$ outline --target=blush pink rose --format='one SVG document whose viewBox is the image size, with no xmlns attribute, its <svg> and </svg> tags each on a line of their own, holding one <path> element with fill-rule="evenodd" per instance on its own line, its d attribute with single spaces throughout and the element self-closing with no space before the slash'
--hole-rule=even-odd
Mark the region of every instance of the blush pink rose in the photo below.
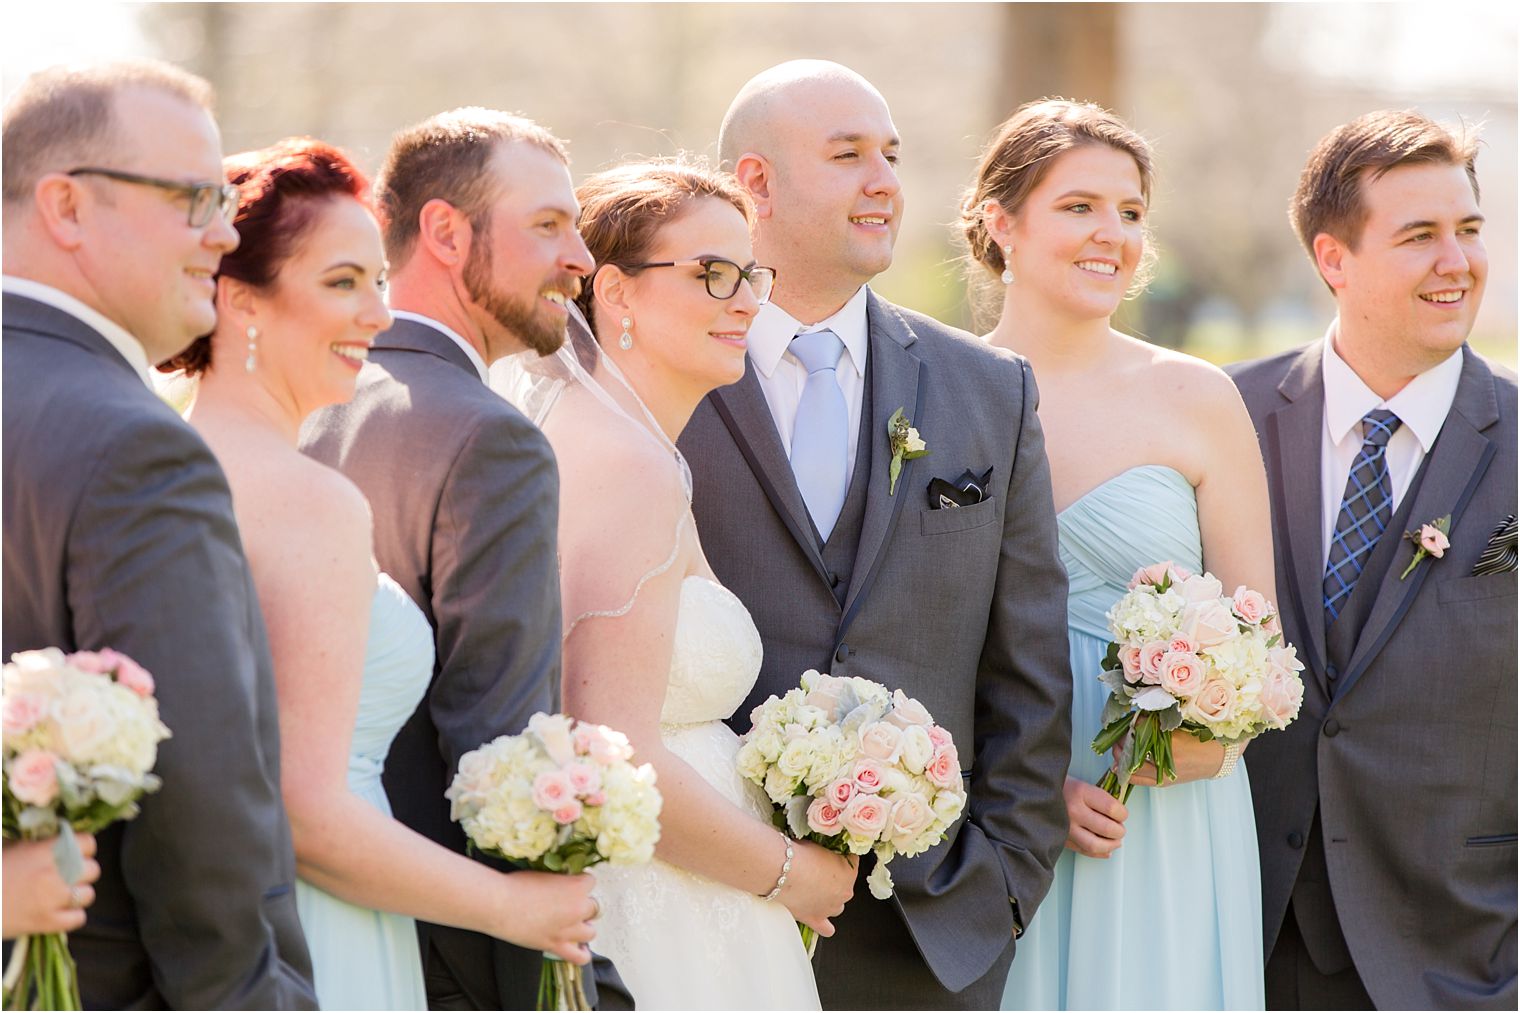
<svg viewBox="0 0 1520 1013">
<path fill-rule="evenodd" d="M 58 783 L 56 767 L 56 757 L 50 752 L 42 750 L 28 750 L 19 754 L 12 762 L 9 774 L 11 791 L 17 799 L 30 805 L 47 807 L 58 797 Z"/>
<path fill-rule="evenodd" d="M 845 680 L 816 672 L 816 677 L 805 699 L 806 704 L 823 710 L 832 720 L 839 716 L 836 712 L 839 706 Z"/>
<path fill-rule="evenodd" d="M 833 805 L 825 798 L 817 798 L 812 801 L 807 811 L 807 821 L 810 829 L 814 832 L 828 836 L 833 836 L 841 830 L 841 809 Z"/>
<path fill-rule="evenodd" d="M 1195 653 L 1200 649 L 1198 645 L 1184 635 L 1179 634 L 1173 637 L 1168 644 L 1168 653 L 1180 652 L 1189 653 Z"/>
<path fill-rule="evenodd" d="M 584 750 L 578 750 L 601 766 L 609 766 L 615 763 L 631 759 L 634 752 L 625 735 L 604 726 L 592 726 L 585 740 L 586 746 Z"/>
<path fill-rule="evenodd" d="M 553 812 L 569 801 L 573 801 L 575 793 L 569 778 L 564 771 L 557 770 L 543 772 L 535 778 L 532 788 L 532 800 L 537 807 L 543 810 Z"/>
<path fill-rule="evenodd" d="M 890 837 L 910 842 L 925 830 L 933 820 L 934 814 L 928 802 L 916 792 L 909 792 L 894 799 L 890 817 Z"/>
<path fill-rule="evenodd" d="M 605 791 L 601 790 L 597 790 L 586 795 L 583 801 L 585 805 L 592 806 L 600 806 L 605 804 L 607 799 Z"/>
<path fill-rule="evenodd" d="M 3 731 L 6 736 L 15 736 L 24 734 L 36 726 L 47 715 L 49 704 L 48 698 L 40 693 L 26 692 L 17 692 L 6 695 L 3 701 Z"/>
<path fill-rule="evenodd" d="M 840 819 L 845 829 L 861 837 L 874 838 L 887 826 L 890 813 L 889 803 L 874 795 L 861 794 L 852 799 L 850 803 L 841 814 Z"/>
<path fill-rule="evenodd" d="M 856 762 L 851 774 L 858 793 L 866 793 L 873 794 L 881 791 L 886 775 L 883 765 L 878 761 L 868 758 L 862 758 Z"/>
<path fill-rule="evenodd" d="M 957 752 L 953 744 L 938 748 L 925 768 L 925 776 L 936 786 L 942 788 L 958 787 L 961 783 L 961 776 Z"/>
<path fill-rule="evenodd" d="M 566 766 L 564 772 L 575 795 L 583 797 L 600 790 L 601 785 L 601 773 L 594 765 L 582 762 L 576 762 Z"/>
<path fill-rule="evenodd" d="M 1147 643 L 1140 648 L 1139 665 L 1141 676 L 1141 682 L 1148 685 L 1159 685 L 1161 674 L 1161 663 L 1162 659 L 1168 651 L 1168 643 L 1163 641 L 1153 641 Z"/>
<path fill-rule="evenodd" d="M 582 802 L 572 798 L 553 809 L 551 816 L 557 824 L 564 825 L 572 824 L 581 817 L 583 810 Z"/>
<path fill-rule="evenodd" d="M 1301 706 L 1304 690 L 1301 680 L 1292 672 L 1276 665 L 1271 665 L 1263 680 L 1259 700 L 1259 704 L 1268 723 L 1275 728 L 1282 729 L 1297 717 Z"/>
<path fill-rule="evenodd" d="M 115 670 L 115 679 L 121 685 L 142 697 L 152 696 L 155 688 L 154 680 L 147 670 L 125 655 L 117 655 L 119 663 Z"/>
<path fill-rule="evenodd" d="M 915 699 L 907 696 L 901 689 L 894 690 L 892 701 L 893 707 L 885 719 L 901 729 L 913 726 L 928 726 L 932 724 L 932 717 L 922 703 Z"/>
<path fill-rule="evenodd" d="M 1282 635 L 1282 630 L 1280 616 L 1278 612 L 1274 611 L 1262 624 L 1262 629 L 1270 635 Z"/>
<path fill-rule="evenodd" d="M 1223 595 L 1222 585 L 1218 579 L 1209 574 L 1190 575 L 1177 585 L 1176 589 L 1188 604 L 1218 601 Z"/>
<path fill-rule="evenodd" d="M 1174 581 L 1178 579 L 1174 575 L 1174 564 L 1170 561 L 1162 561 L 1137 569 L 1128 584 L 1128 589 L 1132 590 L 1143 584 L 1158 586 L 1170 576 Z"/>
<path fill-rule="evenodd" d="M 1272 612 L 1266 597 L 1259 592 L 1242 585 L 1236 589 L 1232 597 L 1233 608 L 1236 615 L 1245 622 L 1252 625 L 1258 625 Z"/>
<path fill-rule="evenodd" d="M 1230 609 L 1217 600 L 1207 600 L 1187 605 L 1184 609 L 1181 619 L 1181 632 L 1197 644 L 1201 650 L 1216 646 L 1238 633 L 1238 623 Z"/>
<path fill-rule="evenodd" d="M 861 752 L 866 756 L 888 764 L 895 763 L 900 754 L 903 732 L 897 725 L 886 721 L 877 721 L 862 726 L 859 733 L 859 741 Z"/>
<path fill-rule="evenodd" d="M 1419 542 L 1422 548 L 1430 555 L 1436 558 L 1441 558 L 1450 544 L 1448 537 L 1433 525 L 1427 524 L 1421 527 L 1419 534 Z"/>
<path fill-rule="evenodd" d="M 928 730 L 929 738 L 933 746 L 937 749 L 940 747 L 952 744 L 952 735 L 944 728 L 937 725 L 932 725 Z"/>
<path fill-rule="evenodd" d="M 1187 698 L 1197 694 L 1206 682 L 1207 674 L 1202 660 L 1190 652 L 1172 652 L 1164 656 L 1161 665 L 1161 677 L 1160 686 L 1169 693 L 1178 698 Z"/>
<path fill-rule="evenodd" d="M 1233 715 L 1237 700 L 1237 695 L 1233 687 L 1222 679 L 1215 678 L 1207 681 L 1199 692 L 1184 704 L 1184 716 L 1207 726 L 1222 723 L 1229 720 Z"/>
<path fill-rule="evenodd" d="M 1138 683 L 1141 677 L 1140 660 L 1140 647 L 1133 645 L 1125 645 L 1118 650 L 1118 657 L 1127 683 L 1134 684 Z"/>
<path fill-rule="evenodd" d="M 67 656 L 67 663 L 80 671 L 93 674 L 108 675 L 114 666 L 106 656 L 107 652 L 79 651 Z"/>
<path fill-rule="evenodd" d="M 843 809 L 857 792 L 856 784 L 851 778 L 841 778 L 830 783 L 824 790 L 822 799 L 836 809 Z"/>
</svg>

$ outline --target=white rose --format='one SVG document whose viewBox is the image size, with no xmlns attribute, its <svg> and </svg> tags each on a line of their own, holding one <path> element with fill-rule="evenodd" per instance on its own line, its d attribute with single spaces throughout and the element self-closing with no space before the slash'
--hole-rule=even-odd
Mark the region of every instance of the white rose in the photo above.
<svg viewBox="0 0 1520 1013">
<path fill-rule="evenodd" d="M 922 774 L 933 752 L 933 744 L 926 729 L 921 726 L 912 726 L 904 731 L 902 742 L 900 759 L 904 766 L 913 774 Z"/>
<path fill-rule="evenodd" d="M 1177 590 L 1188 604 L 1197 604 L 1212 601 L 1216 602 L 1223 597 L 1223 588 L 1221 582 L 1210 574 L 1205 573 L 1188 577 L 1177 586 Z"/>
<path fill-rule="evenodd" d="M 570 718 L 560 714 L 550 715 L 539 711 L 530 718 L 528 729 L 538 740 L 554 763 L 561 766 L 572 761 L 575 755 L 571 732 L 572 722 Z"/>
</svg>

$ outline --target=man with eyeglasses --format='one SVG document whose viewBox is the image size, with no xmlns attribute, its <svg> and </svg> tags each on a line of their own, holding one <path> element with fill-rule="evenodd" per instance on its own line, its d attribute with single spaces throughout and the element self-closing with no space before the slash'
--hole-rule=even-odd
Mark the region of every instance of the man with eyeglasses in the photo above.
<svg viewBox="0 0 1520 1013">
<path fill-rule="evenodd" d="M 965 334 L 880 299 L 867 284 L 890 265 L 904 200 L 897 172 L 900 141 L 885 100 L 866 80 L 836 63 L 795 61 L 764 71 L 740 90 L 719 132 L 721 157 L 756 200 L 755 256 L 778 271 L 777 291 L 748 331 L 748 369 L 740 382 L 714 391 L 697 409 L 680 442 L 694 474 L 693 508 L 705 553 L 719 579 L 749 607 L 764 642 L 762 671 L 735 724 L 743 732 L 753 705 L 795 687 L 806 668 L 872 679 L 917 698 L 954 737 L 969 795 L 968 816 L 952 828 L 952 841 L 891 866 L 897 892 L 890 906 L 859 896 L 847 906 L 814 961 L 824 1008 L 997 1008 L 1018 933 L 1046 892 L 1068 829 L 1062 787 L 1070 758 L 1071 681 L 1066 639 L 1066 578 L 1057 555 L 1051 486 L 1029 366 Z"/>
<path fill-rule="evenodd" d="M 219 138 L 205 82 L 163 64 L 136 63 L 38 72 L 22 84 L 5 108 L 3 126 L 3 653 L 52 646 L 68 651 L 114 647 L 153 673 L 161 715 L 174 736 L 158 749 L 159 791 L 142 799 L 140 815 L 99 833 L 97 901 L 70 940 L 86 1008 L 315 1008 L 310 962 L 293 903 L 294 857 L 281 795 L 274 688 L 266 638 L 222 472 L 202 440 L 152 392 L 147 371 L 214 326 L 215 269 L 239 240 L 229 221 L 237 193 L 224 185 Z"/>
</svg>

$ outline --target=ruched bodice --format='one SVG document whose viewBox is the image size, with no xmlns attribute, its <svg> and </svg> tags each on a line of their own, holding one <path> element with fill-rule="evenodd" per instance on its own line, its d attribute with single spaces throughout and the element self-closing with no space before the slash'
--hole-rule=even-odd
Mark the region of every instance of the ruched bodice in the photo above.
<svg viewBox="0 0 1520 1013">
<path fill-rule="evenodd" d="M 1130 797 L 1122 845 L 1106 860 L 1089 859 L 1067 849 L 1057 862 L 1052 888 L 1019 943 L 1002 1004 L 1004 1009 L 1261 1009 L 1264 1003 L 1258 858 L 1246 759 L 1230 777 L 1156 788 L 1138 787 Z M 1090 749 L 1108 693 L 1097 679 L 1110 637 L 1106 616 L 1139 568 L 1167 559 L 1195 573 L 1204 570 L 1196 492 L 1183 474 L 1166 465 L 1146 464 L 1126 470 L 1086 493 L 1058 515 L 1059 552 L 1069 578 L 1068 633 L 1073 681 L 1071 777 L 1095 784 L 1113 760 Z M 1108 962 L 1109 973 L 1092 974 L 1093 954 L 1123 954 L 1158 926 L 1185 926 L 1188 946 L 1149 948 L 1144 959 Z"/>
<path fill-rule="evenodd" d="M 666 697 L 661 714 L 662 725 L 678 725 L 725 720 L 744 701 L 758 677 L 762 659 L 762 641 L 747 610 L 730 591 L 706 577 L 691 575 L 683 580 L 678 623 Z"/>
</svg>

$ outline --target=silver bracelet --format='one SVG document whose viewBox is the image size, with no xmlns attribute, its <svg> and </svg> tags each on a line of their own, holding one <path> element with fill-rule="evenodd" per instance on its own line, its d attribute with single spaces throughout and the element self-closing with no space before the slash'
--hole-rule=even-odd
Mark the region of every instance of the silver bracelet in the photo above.
<svg viewBox="0 0 1520 1013">
<path fill-rule="evenodd" d="M 1211 779 L 1218 780 L 1230 776 L 1236 768 L 1244 747 L 1243 743 L 1237 742 L 1224 746 L 1224 760 L 1219 770 Z"/>
<path fill-rule="evenodd" d="M 794 859 L 794 849 L 792 841 L 783 832 L 781 834 L 785 847 L 785 857 L 780 874 L 774 887 L 768 894 L 764 895 L 763 900 L 770 901 L 777 899 L 787 882 L 789 873 Z"/>
</svg>

